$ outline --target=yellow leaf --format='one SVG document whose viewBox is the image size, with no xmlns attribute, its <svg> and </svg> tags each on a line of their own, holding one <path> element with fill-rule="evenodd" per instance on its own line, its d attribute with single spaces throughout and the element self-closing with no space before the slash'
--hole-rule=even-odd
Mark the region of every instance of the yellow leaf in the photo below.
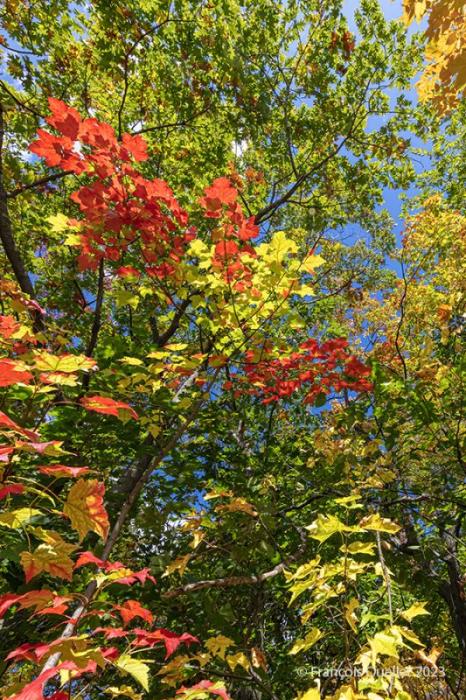
<svg viewBox="0 0 466 700">
<path fill-rule="evenodd" d="M 328 516 L 320 514 L 316 520 L 311 525 L 306 527 L 309 532 L 311 537 L 321 542 L 323 542 L 337 532 L 358 532 L 360 531 L 358 527 L 346 525 L 336 517 L 332 515 Z"/>
<path fill-rule="evenodd" d="M 419 646 L 423 647 L 424 645 L 413 631 L 405 627 L 401 627 L 397 626 L 395 629 L 406 639 L 410 642 Z"/>
<path fill-rule="evenodd" d="M 358 619 L 354 611 L 359 607 L 359 602 L 357 598 L 352 598 L 345 606 L 344 611 L 345 618 L 352 630 L 355 632 L 357 631 L 357 625 Z"/>
<path fill-rule="evenodd" d="M 142 695 L 129 686 L 125 685 L 118 688 L 116 687 L 111 687 L 107 688 L 104 692 L 112 695 L 112 697 L 125 696 L 131 698 L 131 700 L 141 700 Z"/>
<path fill-rule="evenodd" d="M 318 628 L 312 628 L 308 634 L 302 639 L 296 641 L 288 654 L 294 655 L 302 651 L 308 650 L 310 648 L 324 635 Z"/>
<path fill-rule="evenodd" d="M 205 538 L 205 534 L 202 530 L 198 530 L 193 533 L 193 540 L 191 541 L 189 545 L 192 549 L 196 549 L 203 540 Z"/>
<path fill-rule="evenodd" d="M 191 558 L 191 554 L 187 554 L 177 558 L 171 563 L 167 566 L 163 574 L 162 573 L 162 578 L 170 575 L 176 571 L 179 572 L 179 575 L 182 576 Z"/>
<path fill-rule="evenodd" d="M 69 227 L 68 222 L 68 217 L 62 213 L 58 213 L 58 214 L 47 217 L 47 221 L 52 224 L 52 231 L 57 232 L 61 232 L 65 230 Z"/>
<path fill-rule="evenodd" d="M 132 676 L 143 688 L 147 693 L 149 690 L 149 666 L 141 661 L 127 654 L 123 654 L 115 661 L 115 665 L 122 671 Z"/>
<path fill-rule="evenodd" d="M 234 641 L 227 637 L 222 635 L 218 635 L 209 639 L 205 642 L 205 646 L 213 656 L 217 656 L 221 658 L 221 659 L 225 659 L 225 655 L 226 649 L 234 645 Z"/>
<path fill-rule="evenodd" d="M 384 632 L 379 632 L 372 638 L 368 638 L 368 642 L 372 652 L 372 656 L 374 665 L 379 654 L 395 658 L 398 658 L 397 646 L 399 645 L 399 640 L 391 634 Z"/>
<path fill-rule="evenodd" d="M 382 518 L 378 512 L 369 516 L 364 517 L 359 524 L 360 527 L 366 530 L 371 530 L 390 533 L 396 533 L 402 528 L 388 518 Z"/>
<path fill-rule="evenodd" d="M 312 255 L 305 259 L 301 267 L 305 271 L 311 273 L 318 267 L 325 263 L 325 259 L 318 255 Z"/>
<path fill-rule="evenodd" d="M 20 528 L 35 516 L 42 515 L 42 511 L 32 508 L 25 507 L 8 512 L 0 515 L 0 525 L 2 525 L 14 529 Z"/>
<path fill-rule="evenodd" d="M 246 655 L 242 652 L 237 652 L 239 653 L 227 655 L 225 659 L 229 666 L 232 671 L 239 665 L 247 671 L 248 671 L 250 667 L 250 663 Z"/>
<path fill-rule="evenodd" d="M 188 249 L 189 254 L 198 257 L 210 256 L 210 249 L 201 239 L 197 238 L 190 242 Z"/>
<path fill-rule="evenodd" d="M 105 539 L 107 535 L 109 526 L 108 516 L 103 504 L 103 497 L 105 490 L 104 484 L 94 479 L 87 480 L 81 479 L 73 485 L 68 494 L 66 502 L 64 506 L 63 513 L 70 518 L 72 527 L 77 531 L 81 541 L 86 536 L 89 531 L 93 531 L 100 536 Z"/>
<path fill-rule="evenodd" d="M 138 358 L 125 356 L 118 361 L 120 362 L 127 365 L 136 366 L 142 365 L 144 364 L 142 360 Z"/>
<path fill-rule="evenodd" d="M 376 545 L 372 542 L 367 543 L 360 541 L 356 541 L 351 543 L 346 547 L 343 545 L 339 550 L 344 552 L 346 551 L 352 554 L 373 554 Z"/>
<path fill-rule="evenodd" d="M 316 688 L 311 688 L 304 693 L 305 694 L 298 696 L 300 697 L 295 698 L 295 700 L 320 700 L 321 696 L 318 687 L 314 687 Z"/>
<path fill-rule="evenodd" d="M 45 351 L 35 352 L 35 364 L 36 368 L 42 371 L 46 371 L 66 373 L 73 373 L 77 371 L 86 371 L 96 369 L 97 366 L 94 360 L 82 355 L 74 355 L 70 354 L 58 355 L 54 355 Z"/>
<path fill-rule="evenodd" d="M 65 237 L 64 242 L 64 244 L 70 246 L 81 246 L 82 244 L 82 237 L 80 234 L 70 233 Z"/>
<path fill-rule="evenodd" d="M 427 615 L 431 614 L 426 610 L 425 611 L 425 606 L 428 602 L 418 602 L 411 605 L 408 609 L 401 613 L 401 616 L 409 622 L 415 617 L 421 615 Z"/>
<path fill-rule="evenodd" d="M 218 512 L 243 512 L 254 517 L 258 515 L 257 511 L 255 510 L 253 505 L 248 502 L 245 499 L 237 497 L 239 498 L 233 498 L 228 504 L 220 505 L 216 506 L 215 510 Z"/>
<path fill-rule="evenodd" d="M 294 290 L 293 289 L 293 293 L 298 296 L 303 297 L 310 296 L 314 296 L 314 288 L 309 285 L 305 285 L 305 284 Z"/>
</svg>

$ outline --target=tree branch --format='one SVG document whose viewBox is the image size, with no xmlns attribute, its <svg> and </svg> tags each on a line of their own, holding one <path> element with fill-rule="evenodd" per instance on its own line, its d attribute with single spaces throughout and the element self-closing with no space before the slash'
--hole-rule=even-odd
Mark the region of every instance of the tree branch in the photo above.
<svg viewBox="0 0 466 700">
<path fill-rule="evenodd" d="M 217 377 L 218 370 L 213 376 L 206 391 L 194 404 L 183 423 L 174 432 L 169 440 L 154 457 L 146 455 L 141 458 L 142 473 L 128 494 L 122 506 L 118 516 L 106 540 L 101 559 L 107 561 L 129 516 L 132 508 L 153 471 L 157 468 L 174 447 L 190 425 L 196 418 L 203 403 Z M 73 636 L 80 618 L 86 612 L 98 588 L 97 581 L 93 580 L 88 585 L 84 594 L 83 600 L 74 611 L 61 636 L 62 640 Z M 61 654 L 57 652 L 49 657 L 42 669 L 42 673 L 56 666 L 59 661 Z"/>
<path fill-rule="evenodd" d="M 224 588 L 245 585 L 257 585 L 277 576 L 285 570 L 288 565 L 298 560 L 304 552 L 307 544 L 307 538 L 304 530 L 300 528 L 301 545 L 295 553 L 286 558 L 272 569 L 257 575 L 243 576 L 233 576 L 216 579 L 199 581 L 187 584 L 162 594 L 162 597 L 167 599 L 176 597 L 200 590 L 215 588 Z"/>
<path fill-rule="evenodd" d="M 33 285 L 24 265 L 22 258 L 16 246 L 11 225 L 11 221 L 8 210 L 7 195 L 4 187 L 3 172 L 3 144 L 5 131 L 4 124 L 4 112 L 2 103 L 0 101 L 0 239 L 17 281 L 22 291 L 33 299 L 35 294 Z M 35 324 L 37 328 L 42 327 L 42 318 L 38 311 L 33 313 Z"/>
<path fill-rule="evenodd" d="M 67 176 L 73 174 L 69 172 L 63 172 L 61 173 L 56 173 L 51 175 L 45 176 L 29 184 L 23 185 L 10 192 L 6 195 L 9 200 L 16 197 L 24 192 L 58 180 L 60 180 Z"/>
</svg>

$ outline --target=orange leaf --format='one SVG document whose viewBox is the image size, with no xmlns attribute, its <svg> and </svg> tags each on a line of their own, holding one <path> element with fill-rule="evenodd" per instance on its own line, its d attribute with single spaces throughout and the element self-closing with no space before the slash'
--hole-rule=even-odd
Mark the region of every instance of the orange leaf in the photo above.
<svg viewBox="0 0 466 700">
<path fill-rule="evenodd" d="M 103 503 L 103 496 L 105 492 L 105 487 L 103 483 L 99 482 L 95 479 L 86 480 L 81 479 L 70 488 L 63 512 L 64 514 L 70 518 L 72 527 L 77 531 L 81 540 L 86 536 L 89 531 L 93 531 L 105 539 L 107 535 L 109 526 L 108 516 Z"/>
<path fill-rule="evenodd" d="M 42 466 L 38 466 L 38 470 L 42 473 L 50 476 L 57 477 L 76 477 L 89 472 L 90 471 L 89 467 L 71 467 L 66 465 L 57 464 L 48 466 L 46 465 Z"/>
<path fill-rule="evenodd" d="M 53 576 L 67 580 L 72 580 L 73 562 L 68 554 L 76 547 L 65 542 L 57 535 L 56 541 L 51 541 L 40 545 L 32 552 L 26 551 L 21 553 L 20 558 L 25 574 L 26 584 L 35 576 L 43 572 L 48 573 Z"/>
<path fill-rule="evenodd" d="M 89 397 L 85 397 L 81 399 L 81 405 L 88 410 L 107 415 L 112 415 L 121 418 L 124 411 L 137 421 L 138 416 L 134 409 L 126 403 L 120 401 L 116 401 L 108 397 L 96 396 L 91 396 Z"/>
<path fill-rule="evenodd" d="M 24 383 L 26 384 L 30 382 L 32 378 L 32 374 L 24 369 L 20 363 L 5 358 L 0 360 L 0 387 L 4 387 L 20 383 Z"/>
<path fill-rule="evenodd" d="M 137 600 L 128 600 L 122 605 L 115 605 L 113 608 L 119 612 L 126 627 L 134 618 L 138 617 L 146 621 L 151 625 L 154 619 L 152 613 L 148 609 L 143 607 Z"/>
</svg>

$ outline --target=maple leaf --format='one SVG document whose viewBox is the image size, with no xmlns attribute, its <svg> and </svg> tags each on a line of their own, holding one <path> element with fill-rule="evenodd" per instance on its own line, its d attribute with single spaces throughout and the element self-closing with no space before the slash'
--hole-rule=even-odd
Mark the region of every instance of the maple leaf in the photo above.
<svg viewBox="0 0 466 700">
<path fill-rule="evenodd" d="M 29 371 L 23 369 L 22 364 L 5 358 L 6 359 L 0 359 L 0 387 L 4 387 L 20 383 L 27 384 L 32 380 L 33 376 Z"/>
<path fill-rule="evenodd" d="M 40 661 L 41 657 L 49 650 L 49 645 L 46 645 L 38 643 L 33 644 L 31 643 L 24 643 L 12 651 L 6 656 L 6 660 L 28 660 L 36 663 Z"/>
<path fill-rule="evenodd" d="M 222 659 L 225 659 L 225 654 L 227 649 L 234 644 L 233 640 L 223 635 L 219 635 L 209 639 L 205 641 L 205 646 L 213 656 L 218 656 Z"/>
<path fill-rule="evenodd" d="M 88 564 L 94 564 L 101 568 L 107 568 L 108 563 L 105 561 L 97 557 L 92 553 L 87 551 L 80 554 L 74 566 L 75 569 Z"/>
<path fill-rule="evenodd" d="M 115 580 L 115 583 L 119 583 L 125 585 L 131 585 L 137 581 L 144 585 L 147 579 L 151 581 L 151 582 L 155 584 L 156 580 L 150 573 L 150 569 L 146 567 L 138 572 L 132 572 L 120 578 Z"/>
<path fill-rule="evenodd" d="M 17 529 L 21 528 L 29 521 L 36 516 L 42 515 L 42 511 L 35 508 L 25 507 L 5 512 L 0 515 L 0 525 L 13 529 Z"/>
<path fill-rule="evenodd" d="M 204 190 L 205 196 L 200 199 L 200 204 L 206 211 L 206 215 L 217 219 L 221 214 L 222 205 L 233 204 L 236 200 L 238 195 L 237 191 L 232 185 L 229 179 L 225 177 L 215 179 L 212 185 Z"/>
<path fill-rule="evenodd" d="M 425 609 L 427 602 L 417 602 L 412 604 L 409 608 L 401 613 L 401 616 L 409 622 L 411 622 L 414 617 L 422 615 L 427 615 L 431 614 Z"/>
<path fill-rule="evenodd" d="M 27 437 L 31 440 L 40 440 L 39 436 L 36 432 L 23 428 L 18 425 L 10 418 L 4 413 L 0 410 L 0 428 L 2 427 L 10 429 Z"/>
<path fill-rule="evenodd" d="M 14 594 L 10 593 L 7 593 L 0 596 L 0 619 L 3 618 L 7 611 L 21 599 L 21 595 Z"/>
<path fill-rule="evenodd" d="M 94 360 L 83 355 L 64 354 L 60 355 L 54 355 L 45 351 L 41 351 L 34 354 L 35 365 L 38 370 L 63 373 L 73 373 L 79 371 L 87 371 L 96 369 L 97 366 Z"/>
<path fill-rule="evenodd" d="M 20 558 L 25 574 L 26 584 L 39 573 L 46 572 L 53 576 L 67 580 L 72 580 L 73 562 L 68 555 L 75 549 L 74 545 L 66 543 L 58 534 L 54 533 L 48 541 L 38 546 L 33 552 L 25 551 L 20 554 Z"/>
<path fill-rule="evenodd" d="M 183 633 L 180 635 L 165 629 L 158 629 L 152 632 L 144 630 L 136 627 L 133 631 L 137 637 L 132 646 L 140 647 L 138 646 L 154 646 L 158 643 L 163 642 L 166 650 L 166 658 L 173 654 L 181 643 L 191 644 L 192 643 L 199 643 L 199 639 L 188 633 Z"/>
<path fill-rule="evenodd" d="M 13 494 L 17 495 L 18 494 L 22 494 L 24 491 L 24 486 L 21 484 L 10 484 L 0 489 L 0 500 L 4 499 L 7 496 Z"/>
<path fill-rule="evenodd" d="M 57 597 L 57 599 L 52 606 L 45 608 L 37 613 L 37 615 L 52 615 L 65 616 L 68 611 L 68 604 L 65 602 L 59 602 L 60 598 L 61 597 Z M 63 600 L 67 600 L 67 597 L 62 597 Z"/>
<path fill-rule="evenodd" d="M 80 540 L 84 538 L 90 530 L 105 539 L 108 533 L 109 525 L 108 516 L 104 506 L 103 499 L 105 491 L 105 487 L 103 483 L 93 479 L 87 480 L 81 479 L 72 486 L 68 494 L 66 502 L 63 509 L 63 513 L 70 518 L 72 526 L 78 533 Z"/>
<path fill-rule="evenodd" d="M 199 683 L 189 688 L 183 686 L 177 691 L 177 695 L 183 694 L 183 700 L 202 700 L 209 697 L 209 695 L 216 695 L 225 700 L 230 700 L 230 699 L 224 686 L 219 682 L 215 682 L 204 680 Z"/>
<path fill-rule="evenodd" d="M 62 101 L 52 97 L 48 97 L 48 104 L 52 115 L 47 117 L 46 121 L 64 135 L 73 140 L 78 138 L 81 121 L 82 121 L 79 113 L 75 109 L 70 107 Z"/>
<path fill-rule="evenodd" d="M 36 613 L 47 610 L 51 602 L 55 611 L 56 606 L 60 606 L 62 603 L 72 599 L 69 597 L 61 596 L 57 596 L 51 591 L 47 589 L 41 589 L 39 590 L 33 590 L 21 595 L 11 594 L 6 594 L 0 597 L 0 617 L 1 619 L 10 607 L 17 604 L 21 609 L 34 607 Z"/>
<path fill-rule="evenodd" d="M 362 528 L 369 530 L 373 530 L 381 532 L 395 533 L 399 531 L 401 527 L 389 519 L 381 517 L 379 513 L 376 513 L 366 516 L 360 521 L 359 526 Z"/>
<path fill-rule="evenodd" d="M 56 675 L 62 670 L 72 670 L 76 669 L 76 664 L 67 661 L 60 664 L 39 674 L 33 681 L 27 683 L 20 692 L 8 698 L 8 700 L 43 700 L 43 688 L 46 682 Z"/>
<path fill-rule="evenodd" d="M 10 338 L 20 329 L 20 325 L 13 316 L 0 315 L 0 336 L 6 339 Z"/>
<path fill-rule="evenodd" d="M 57 464 L 53 465 L 42 465 L 37 467 L 38 471 L 42 473 L 50 476 L 59 477 L 77 477 L 83 474 L 87 473 L 91 471 L 88 467 L 71 467 L 66 465 Z"/>
<path fill-rule="evenodd" d="M 21 608 L 35 607 L 36 612 L 43 608 L 51 603 L 55 595 L 54 592 L 47 589 L 41 589 L 37 590 L 32 590 L 20 596 L 18 602 Z"/>
<path fill-rule="evenodd" d="M 150 624 L 152 624 L 154 617 L 152 613 L 148 609 L 143 607 L 137 600 L 128 600 L 122 605 L 115 605 L 113 608 L 119 612 L 126 627 L 134 618 L 138 617 L 144 620 Z"/>
<path fill-rule="evenodd" d="M 125 630 L 121 628 L 103 627 L 99 627 L 94 630 L 94 633 L 103 633 L 106 639 L 109 640 L 117 638 L 127 637 L 130 632 L 129 630 Z"/>
<path fill-rule="evenodd" d="M 127 654 L 122 654 L 116 661 L 116 666 L 122 671 L 131 675 L 144 689 L 147 693 L 149 690 L 149 666 L 141 661 Z"/>
<path fill-rule="evenodd" d="M 135 161 L 139 162 L 147 160 L 148 157 L 147 152 L 147 145 L 144 139 L 139 135 L 132 135 L 125 133 L 122 138 L 122 146 L 131 154 Z"/>
<path fill-rule="evenodd" d="M 126 403 L 114 400 L 108 397 L 96 396 L 83 397 L 80 402 L 82 406 L 88 410 L 107 415 L 112 415 L 120 418 L 126 414 L 137 420 L 138 416 L 134 409 Z"/>
<path fill-rule="evenodd" d="M 60 446 L 63 444 L 63 441 L 53 440 L 54 441 L 38 442 L 28 442 L 18 441 L 15 443 L 15 447 L 29 452 L 37 452 L 38 454 L 42 454 L 54 456 L 64 453 Z M 38 437 L 36 434 L 36 438 Z"/>
</svg>

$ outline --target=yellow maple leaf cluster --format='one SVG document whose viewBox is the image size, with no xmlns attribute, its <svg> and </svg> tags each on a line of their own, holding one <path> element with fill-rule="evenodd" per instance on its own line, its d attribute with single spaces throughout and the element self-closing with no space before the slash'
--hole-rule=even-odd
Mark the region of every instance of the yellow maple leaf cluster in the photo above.
<svg viewBox="0 0 466 700">
<path fill-rule="evenodd" d="M 403 5 L 404 13 L 403 18 L 406 24 L 410 24 L 414 19 L 419 22 L 428 14 L 428 23 L 426 31 L 427 45 L 425 54 L 427 65 L 418 83 L 418 92 L 420 100 L 424 102 L 431 101 L 435 106 L 440 114 L 446 114 L 455 106 L 466 88 L 466 6 L 463 0 L 404 0 Z"/>
</svg>

